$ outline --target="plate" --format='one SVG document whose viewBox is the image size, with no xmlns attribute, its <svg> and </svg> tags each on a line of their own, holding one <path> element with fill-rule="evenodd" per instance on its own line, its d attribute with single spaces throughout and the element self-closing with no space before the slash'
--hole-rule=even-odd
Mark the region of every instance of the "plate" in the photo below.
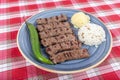
<svg viewBox="0 0 120 80">
<path fill-rule="evenodd" d="M 31 63 L 37 67 L 44 70 L 51 72 L 58 73 L 66 74 L 70 73 L 74 73 L 78 72 L 85 71 L 94 67 L 95 67 L 105 60 L 105 59 L 109 54 L 111 50 L 112 43 L 112 39 L 111 35 L 109 31 L 103 23 L 98 19 L 94 16 L 88 13 L 84 12 L 85 14 L 89 15 L 90 19 L 91 22 L 99 25 L 104 29 L 106 36 L 106 41 L 99 45 L 97 48 L 93 46 L 82 45 L 83 48 L 87 48 L 90 54 L 90 57 L 89 58 L 73 60 L 67 61 L 60 64 L 52 65 L 45 64 L 40 62 L 35 59 L 32 51 L 30 41 L 29 32 L 24 22 L 18 32 L 17 39 L 17 44 L 19 49 L 21 53 L 25 58 L 26 59 Z M 53 9 L 44 11 L 37 14 L 29 18 L 27 21 L 35 25 L 36 27 L 36 22 L 35 24 L 36 19 L 41 18 L 49 17 L 54 16 L 61 14 L 63 14 L 67 15 L 69 22 L 71 17 L 74 13 L 78 12 L 82 12 L 81 11 L 72 9 L 65 9 L 61 8 L 63 9 Z M 45 53 L 45 51 L 44 47 L 41 46 L 41 50 L 43 55 L 47 57 L 48 57 L 47 53 Z M 75 34 L 77 35 L 78 29 L 75 29 L 72 25 L 72 28 Z"/>
</svg>

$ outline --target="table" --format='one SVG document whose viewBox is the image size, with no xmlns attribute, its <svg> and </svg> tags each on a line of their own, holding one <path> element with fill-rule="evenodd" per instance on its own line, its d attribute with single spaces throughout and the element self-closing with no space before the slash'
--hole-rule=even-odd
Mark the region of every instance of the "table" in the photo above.
<svg viewBox="0 0 120 80">
<path fill-rule="evenodd" d="M 82 80 L 80 79 L 87 80 L 119 80 L 120 78 L 120 1 L 118 0 L 0 0 L 0 80 Z M 18 49 L 16 42 L 16 38 L 18 30 L 23 22 L 24 22 L 23 17 L 24 16 L 28 18 L 29 17 L 36 13 L 40 12 L 44 10 L 55 8 L 62 8 L 62 7 L 75 9 L 85 11 L 90 13 L 103 21 L 107 27 L 110 31 L 112 35 L 113 39 L 113 45 L 110 54 L 104 62 L 98 66 L 94 68 L 84 72 L 72 74 L 58 74 L 47 72 L 43 70 L 37 68 L 23 58 L 23 57 Z"/>
</svg>

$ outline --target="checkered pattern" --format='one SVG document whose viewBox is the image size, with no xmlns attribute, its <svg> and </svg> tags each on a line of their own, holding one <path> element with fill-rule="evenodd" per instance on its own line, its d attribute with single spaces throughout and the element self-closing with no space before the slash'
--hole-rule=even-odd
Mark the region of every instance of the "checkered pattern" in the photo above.
<svg viewBox="0 0 120 80">
<path fill-rule="evenodd" d="M 0 80 L 79 80 L 83 79 L 86 80 L 120 80 L 120 1 L 118 0 L 0 0 Z M 60 7 L 64 7 L 76 9 L 85 11 L 90 13 L 94 15 L 103 21 L 106 25 L 112 34 L 113 39 L 113 43 L 112 50 L 110 53 L 110 54 L 106 60 L 101 64 L 97 67 L 92 69 L 85 72 L 78 73 L 74 74 L 65 75 L 61 74 L 57 74 L 44 71 L 40 69 L 39 69 L 32 65 L 22 57 L 17 47 L 16 42 L 16 36 L 19 28 L 24 21 L 22 17 L 24 16 L 28 18 L 29 17 L 38 12 L 49 9 L 55 8 L 59 8 Z"/>
</svg>

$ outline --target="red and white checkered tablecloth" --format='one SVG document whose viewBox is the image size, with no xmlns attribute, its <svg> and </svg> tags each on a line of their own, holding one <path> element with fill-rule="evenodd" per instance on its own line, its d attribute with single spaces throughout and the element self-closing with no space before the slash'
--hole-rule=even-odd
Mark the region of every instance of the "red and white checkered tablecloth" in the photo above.
<svg viewBox="0 0 120 80">
<path fill-rule="evenodd" d="M 87 80 L 120 80 L 120 0 L 0 0 L 0 80 L 82 80 L 80 79 Z M 32 65 L 27 61 L 25 60 L 19 51 L 16 42 L 16 37 L 18 30 L 23 22 L 24 22 L 23 17 L 24 16 L 29 17 L 36 13 L 40 12 L 44 10 L 55 8 L 59 8 L 60 7 L 66 7 L 74 9 L 82 10 L 90 13 L 94 15 L 103 21 L 112 34 L 113 40 L 113 44 L 112 49 L 109 56 L 108 57 L 104 62 L 95 68 L 89 70 L 84 72 L 73 74 L 66 75 L 47 72 L 43 70 L 39 69 Z"/>
</svg>

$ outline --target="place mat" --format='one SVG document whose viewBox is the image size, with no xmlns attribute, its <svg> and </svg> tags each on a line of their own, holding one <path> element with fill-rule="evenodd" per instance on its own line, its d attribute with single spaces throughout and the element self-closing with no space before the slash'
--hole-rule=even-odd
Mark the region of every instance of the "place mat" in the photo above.
<svg viewBox="0 0 120 80">
<path fill-rule="evenodd" d="M 120 49 L 120 1 L 116 0 L 112 1 L 108 0 L 48 0 L 21 0 L 1 0 L 0 3 L 0 79 L 3 80 L 82 80 L 80 79 L 89 80 L 119 80 L 120 78 L 120 53 L 119 55 Z M 21 26 L 21 25 L 24 21 L 23 16 L 25 16 L 27 18 L 34 15 L 35 14 L 44 10 L 50 9 L 54 9 L 52 8 L 67 8 L 80 10 L 88 12 L 95 16 L 104 22 L 107 27 L 110 31 L 112 35 L 113 40 L 113 44 L 112 49 L 109 56 L 108 57 L 104 62 L 95 68 L 91 69 L 87 71 L 73 74 L 61 74 L 51 73 L 37 68 L 23 58 L 23 57 L 18 49 L 16 42 L 16 38 L 18 30 Z"/>
</svg>

